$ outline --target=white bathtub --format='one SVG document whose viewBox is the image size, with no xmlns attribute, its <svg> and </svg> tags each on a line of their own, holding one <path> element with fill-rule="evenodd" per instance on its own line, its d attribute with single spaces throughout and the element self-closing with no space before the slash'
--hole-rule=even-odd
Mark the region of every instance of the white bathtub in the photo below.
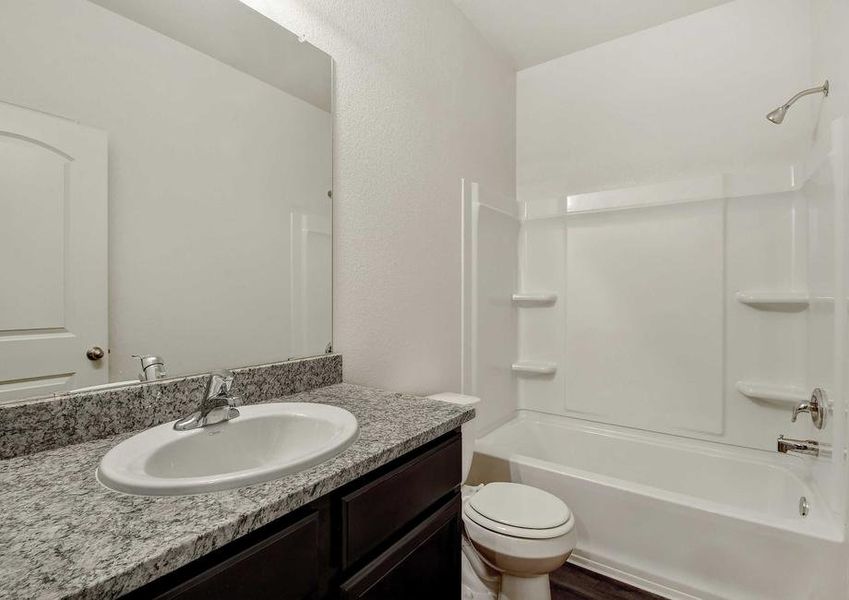
<svg viewBox="0 0 849 600">
<path fill-rule="evenodd" d="M 481 481 L 510 480 L 536 486 L 561 497 L 575 513 L 579 541 L 572 561 L 670 598 L 695 598 L 733 600 L 802 599 L 843 600 L 849 597 L 845 562 L 841 554 L 842 527 L 835 521 L 816 490 L 798 474 L 805 472 L 803 459 L 751 450 L 719 447 L 715 444 L 640 432 L 521 410 L 518 417 L 478 440 L 472 477 Z M 799 497 L 806 496 L 811 510 L 806 518 L 799 514 Z"/>
</svg>

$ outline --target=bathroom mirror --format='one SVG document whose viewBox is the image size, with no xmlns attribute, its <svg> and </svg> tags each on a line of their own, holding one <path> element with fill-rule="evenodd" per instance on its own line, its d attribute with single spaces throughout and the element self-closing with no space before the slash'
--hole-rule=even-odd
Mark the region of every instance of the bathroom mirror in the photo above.
<svg viewBox="0 0 849 600">
<path fill-rule="evenodd" d="M 28 0 L 0 2 L 0 389 L 0 403 L 119 382 L 138 383 L 144 355 L 163 357 L 166 377 L 172 377 L 322 354 L 331 350 L 332 225 L 331 220 L 332 58 L 236 0 Z M 148 377 L 162 377 L 162 368 L 148 359 Z"/>
</svg>

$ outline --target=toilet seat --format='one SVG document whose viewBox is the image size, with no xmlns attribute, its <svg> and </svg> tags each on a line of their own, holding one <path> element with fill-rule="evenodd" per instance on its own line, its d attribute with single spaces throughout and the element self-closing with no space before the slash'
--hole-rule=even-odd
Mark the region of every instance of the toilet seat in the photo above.
<svg viewBox="0 0 849 600">
<path fill-rule="evenodd" d="M 562 500 L 542 490 L 522 484 L 497 482 L 488 484 L 472 496 L 463 505 L 463 515 L 481 527 L 508 537 L 528 539 L 549 539 L 564 536 L 572 530 L 574 523 L 570 509 Z"/>
</svg>

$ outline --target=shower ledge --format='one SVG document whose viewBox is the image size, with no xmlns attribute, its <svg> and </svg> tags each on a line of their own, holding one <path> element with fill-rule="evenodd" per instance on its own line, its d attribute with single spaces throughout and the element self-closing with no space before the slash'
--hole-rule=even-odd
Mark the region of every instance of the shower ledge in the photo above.
<svg viewBox="0 0 849 600">
<path fill-rule="evenodd" d="M 551 362 L 537 361 L 520 361 L 512 364 L 512 372 L 522 375 L 552 375 L 556 373 L 557 365 Z"/>
<path fill-rule="evenodd" d="M 783 309 L 795 308 L 800 309 L 806 308 L 810 302 L 809 293 L 802 291 L 738 291 L 735 296 L 738 301 L 744 304 L 755 307 L 768 309 L 770 308 Z"/>
<path fill-rule="evenodd" d="M 801 388 L 794 386 L 745 381 L 738 381 L 735 386 L 738 392 L 747 397 L 752 399 L 788 405 L 795 405 L 808 400 L 809 394 Z"/>
<path fill-rule="evenodd" d="M 521 306 L 547 306 L 555 304 L 557 300 L 557 294 L 549 292 L 520 292 L 512 294 L 512 300 L 514 304 Z"/>
</svg>

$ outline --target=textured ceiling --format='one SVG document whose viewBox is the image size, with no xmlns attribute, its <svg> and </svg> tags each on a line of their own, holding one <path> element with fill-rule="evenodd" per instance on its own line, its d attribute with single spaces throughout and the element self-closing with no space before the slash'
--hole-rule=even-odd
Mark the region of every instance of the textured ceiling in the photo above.
<svg viewBox="0 0 849 600">
<path fill-rule="evenodd" d="M 493 46 L 510 59 L 517 69 L 523 69 L 595 45 L 725 3 L 730 0 L 452 0 Z"/>
</svg>

